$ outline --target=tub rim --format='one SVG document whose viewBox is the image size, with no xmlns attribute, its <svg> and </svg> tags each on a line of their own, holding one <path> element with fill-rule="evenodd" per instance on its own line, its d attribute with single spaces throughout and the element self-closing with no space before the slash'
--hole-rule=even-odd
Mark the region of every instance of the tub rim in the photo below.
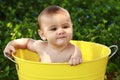
<svg viewBox="0 0 120 80">
<path fill-rule="evenodd" d="M 72 40 L 69 42 L 73 41 L 71 42 L 84 42 L 93 44 L 102 46 L 108 49 L 108 51 L 109 49 L 108 54 L 105 55 L 98 58 L 93 59 L 88 61 L 84 61 L 80 64 L 93 62 L 106 58 L 108 58 L 111 53 L 111 49 L 108 47 L 102 44 L 93 42 L 86 41 Z M 15 54 L 13 54 L 11 55 L 15 58 L 14 59 L 26 62 L 38 64 L 52 65 L 57 65 L 55 64 L 60 65 L 68 65 L 69 63 L 68 62 L 58 63 L 44 63 L 35 61 L 31 61 L 20 58 L 15 56 Z M 16 62 L 16 61 L 15 60 L 15 62 Z"/>
</svg>

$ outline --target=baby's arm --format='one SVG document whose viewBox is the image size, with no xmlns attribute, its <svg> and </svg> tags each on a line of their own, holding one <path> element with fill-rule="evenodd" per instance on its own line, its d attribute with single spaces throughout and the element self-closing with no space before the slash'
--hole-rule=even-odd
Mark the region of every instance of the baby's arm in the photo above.
<svg viewBox="0 0 120 80">
<path fill-rule="evenodd" d="M 33 41 L 34 43 L 34 40 L 27 38 L 21 38 L 23 39 L 18 39 L 10 41 L 6 46 L 4 50 L 4 54 L 5 52 L 8 56 L 12 57 L 11 54 L 11 52 L 16 53 L 16 49 L 24 49 L 28 48 L 28 44 L 31 45 L 32 43 Z"/>
<path fill-rule="evenodd" d="M 74 46 L 75 48 L 74 52 L 71 57 L 69 61 L 70 64 L 74 66 L 74 65 L 78 65 L 78 64 L 82 63 L 82 55 L 80 49 L 76 46 Z"/>
</svg>

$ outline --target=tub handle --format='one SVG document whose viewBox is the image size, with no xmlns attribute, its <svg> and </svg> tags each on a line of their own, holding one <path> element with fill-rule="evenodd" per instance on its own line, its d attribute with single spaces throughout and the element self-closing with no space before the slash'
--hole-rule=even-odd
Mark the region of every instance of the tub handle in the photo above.
<svg viewBox="0 0 120 80">
<path fill-rule="evenodd" d="M 115 50 L 109 57 L 109 59 L 115 55 L 118 50 L 118 46 L 117 45 L 113 45 L 108 48 L 112 49 L 110 48 L 115 48 Z"/>
<path fill-rule="evenodd" d="M 14 59 L 10 58 L 5 52 L 4 55 L 4 56 L 13 62 L 16 63 Z"/>
</svg>

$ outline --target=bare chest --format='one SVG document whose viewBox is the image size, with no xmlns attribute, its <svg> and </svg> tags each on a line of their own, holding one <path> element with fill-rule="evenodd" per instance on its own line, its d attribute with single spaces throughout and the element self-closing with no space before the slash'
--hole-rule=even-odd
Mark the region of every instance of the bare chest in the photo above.
<svg viewBox="0 0 120 80">
<path fill-rule="evenodd" d="M 55 63 L 68 62 L 70 58 L 73 53 L 73 51 L 71 50 L 67 51 L 65 51 L 60 53 L 60 52 L 44 51 L 42 54 L 39 55 L 41 60 L 41 62 L 51 63 Z"/>
</svg>

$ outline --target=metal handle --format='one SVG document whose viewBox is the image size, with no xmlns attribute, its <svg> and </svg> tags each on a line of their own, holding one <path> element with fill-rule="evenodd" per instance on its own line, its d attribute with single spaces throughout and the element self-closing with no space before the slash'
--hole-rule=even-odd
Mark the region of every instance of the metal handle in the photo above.
<svg viewBox="0 0 120 80">
<path fill-rule="evenodd" d="M 16 63 L 14 59 L 10 58 L 5 52 L 4 55 L 6 57 L 13 62 Z"/>
<path fill-rule="evenodd" d="M 109 57 L 109 59 L 115 55 L 118 49 L 118 46 L 117 45 L 113 45 L 108 48 L 112 49 L 110 48 L 115 48 L 115 50 Z"/>
</svg>

